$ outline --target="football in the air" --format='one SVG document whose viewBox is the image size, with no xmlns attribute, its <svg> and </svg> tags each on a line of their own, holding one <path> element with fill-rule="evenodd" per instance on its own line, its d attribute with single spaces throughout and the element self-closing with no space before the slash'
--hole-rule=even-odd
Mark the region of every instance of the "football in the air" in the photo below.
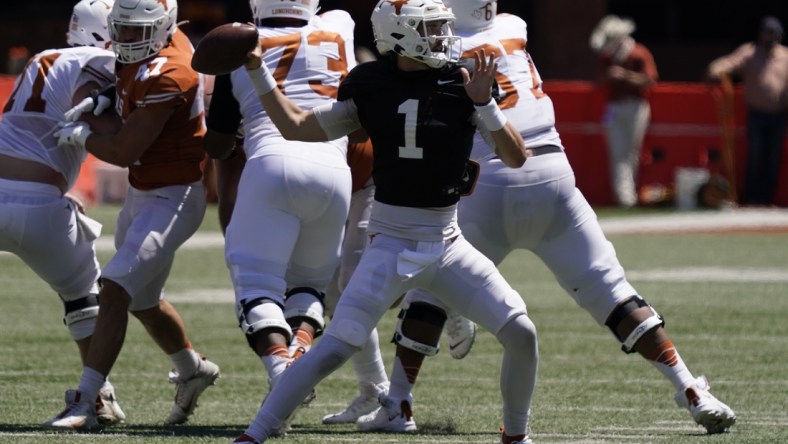
<svg viewBox="0 0 788 444">
<path fill-rule="evenodd" d="M 248 52 L 254 49 L 259 37 L 256 27 L 249 23 L 234 22 L 222 25 L 213 29 L 200 39 L 193 55 L 191 63 L 192 68 L 201 73 L 213 75 L 227 74 L 242 66 L 246 61 Z"/>
</svg>

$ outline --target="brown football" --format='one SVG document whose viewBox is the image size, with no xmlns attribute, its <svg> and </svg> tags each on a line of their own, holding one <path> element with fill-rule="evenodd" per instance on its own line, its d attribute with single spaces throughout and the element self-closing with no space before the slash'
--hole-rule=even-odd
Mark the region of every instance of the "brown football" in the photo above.
<svg viewBox="0 0 788 444">
<path fill-rule="evenodd" d="M 233 22 L 216 27 L 200 39 L 193 55 L 191 65 L 193 69 L 204 74 L 217 75 L 225 74 L 233 71 L 244 64 L 248 53 L 256 46 L 259 36 L 256 27 L 249 23 Z"/>
</svg>

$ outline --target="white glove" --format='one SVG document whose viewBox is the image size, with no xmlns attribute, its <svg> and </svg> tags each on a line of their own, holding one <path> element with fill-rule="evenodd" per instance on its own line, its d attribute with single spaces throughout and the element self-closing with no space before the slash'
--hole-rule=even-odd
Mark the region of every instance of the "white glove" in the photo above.
<svg viewBox="0 0 788 444">
<path fill-rule="evenodd" d="M 92 111 L 95 116 L 99 116 L 104 111 L 111 106 L 111 102 L 110 98 L 100 94 L 95 97 L 91 96 L 84 99 L 77 105 L 64 113 L 65 121 L 73 122 L 77 121 L 83 113 Z"/>
<path fill-rule="evenodd" d="M 60 129 L 54 133 L 54 137 L 58 137 L 58 146 L 63 147 L 76 146 L 85 149 L 86 140 L 92 133 L 88 124 L 81 122 L 60 123 Z"/>
</svg>

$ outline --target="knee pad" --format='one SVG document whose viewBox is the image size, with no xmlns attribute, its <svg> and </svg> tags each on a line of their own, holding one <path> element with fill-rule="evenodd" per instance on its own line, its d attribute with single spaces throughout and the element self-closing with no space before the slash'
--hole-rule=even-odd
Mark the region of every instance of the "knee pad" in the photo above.
<svg viewBox="0 0 788 444">
<path fill-rule="evenodd" d="M 369 334 L 362 323 L 352 318 L 348 318 L 339 320 L 334 319 L 331 324 L 333 329 L 332 334 L 326 336 L 333 336 L 339 340 L 350 345 L 358 349 L 362 348 L 366 343 L 369 337 Z"/>
<path fill-rule="evenodd" d="M 411 304 L 404 304 L 399 314 L 392 342 L 414 351 L 421 353 L 427 356 L 435 356 L 439 351 L 439 340 L 434 344 L 426 344 L 419 342 L 407 337 L 403 332 L 402 327 L 403 323 L 406 318 L 431 324 L 441 330 L 447 318 L 446 313 L 439 308 L 427 303 L 415 302 Z"/>
<path fill-rule="evenodd" d="M 312 321 L 316 324 L 315 337 L 318 337 L 322 333 L 325 326 L 324 315 L 325 308 L 324 303 L 325 294 L 309 287 L 297 287 L 287 291 L 286 295 L 284 311 L 284 316 L 287 321 L 296 318 L 306 318 Z"/>
<path fill-rule="evenodd" d="M 64 315 L 63 322 L 69 329 L 71 335 L 74 340 L 80 340 L 92 335 L 95 329 L 95 325 L 99 310 L 98 295 L 92 294 L 75 300 L 67 301 L 63 300 L 64 308 Z"/>
<path fill-rule="evenodd" d="M 633 347 L 644 334 L 653 329 L 664 325 L 664 320 L 644 299 L 636 295 L 626 301 L 618 305 L 611 314 L 605 324 L 622 344 L 621 349 L 626 353 L 634 353 Z M 643 321 L 631 331 L 627 337 L 622 339 L 617 332 L 618 327 L 621 322 L 629 316 L 632 312 L 641 307 L 647 307 L 651 310 L 652 315 Z"/>
<path fill-rule="evenodd" d="M 252 335 L 266 329 L 276 329 L 285 335 L 288 343 L 292 340 L 292 331 L 290 326 L 286 321 L 282 311 L 282 307 L 270 299 L 266 298 L 260 298 L 249 301 L 244 300 L 236 304 L 236 312 L 239 322 L 239 326 L 245 335 L 250 346 L 254 349 L 254 344 L 252 339 Z"/>
</svg>

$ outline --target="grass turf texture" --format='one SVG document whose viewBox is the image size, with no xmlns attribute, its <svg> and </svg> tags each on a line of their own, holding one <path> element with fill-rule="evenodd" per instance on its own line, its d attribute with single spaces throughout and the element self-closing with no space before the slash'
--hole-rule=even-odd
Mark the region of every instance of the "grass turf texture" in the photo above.
<svg viewBox="0 0 788 444">
<path fill-rule="evenodd" d="M 674 388 L 650 365 L 636 355 L 625 355 L 607 330 L 598 326 L 559 288 L 546 268 L 530 252 L 515 252 L 501 266 L 502 272 L 525 299 L 539 333 L 541 359 L 537 389 L 533 404 L 533 436 L 537 443 L 788 443 L 788 324 L 784 319 L 788 309 L 788 234 L 761 234 L 673 235 L 619 235 L 610 237 L 628 273 L 637 289 L 665 317 L 669 334 L 695 375 L 708 374 L 714 393 L 736 411 L 739 420 L 729 434 L 709 436 L 673 400 Z M 0 254 L 0 284 L 4 288 L 0 313 L 0 443 L 228 443 L 247 427 L 267 390 L 265 371 L 239 332 L 231 303 L 231 287 L 221 248 L 184 249 L 179 252 L 166 290 L 184 319 L 194 346 L 222 367 L 223 378 L 205 393 L 189 425 L 170 427 L 160 425 L 171 408 L 174 387 L 165 379 L 171 364 L 134 318 L 130 319 L 126 343 L 111 377 L 129 424 L 107 429 L 100 435 L 58 434 L 41 431 L 39 425 L 61 410 L 63 390 L 77 386 L 81 368 L 76 349 L 61 321 L 62 307 L 55 294 L 15 257 Z M 356 393 L 355 379 L 348 364 L 317 386 L 317 398 L 310 407 L 299 411 L 293 430 L 285 439 L 271 439 L 271 443 L 498 443 L 500 420 L 499 368 L 502 349 L 489 332 L 481 331 L 471 354 L 461 361 L 452 360 L 446 350 L 427 360 L 416 389 L 414 415 L 420 431 L 414 435 L 358 434 L 353 426 L 322 426 L 321 416 L 343 409 Z M 723 273 L 727 279 L 702 274 L 690 279 L 652 278 L 647 271 L 699 268 Z M 397 313 L 390 311 L 380 324 L 381 342 L 388 369 L 395 349 L 389 340 Z M 91 215 L 105 223 L 105 234 L 112 232 L 117 207 L 92 208 Z M 210 208 L 201 231 L 219 231 L 214 207 Z M 763 271 L 783 271 L 782 279 L 757 279 Z M 600 217 L 621 216 L 617 211 L 601 210 Z M 110 253 L 100 252 L 100 260 L 105 263 Z"/>
</svg>

